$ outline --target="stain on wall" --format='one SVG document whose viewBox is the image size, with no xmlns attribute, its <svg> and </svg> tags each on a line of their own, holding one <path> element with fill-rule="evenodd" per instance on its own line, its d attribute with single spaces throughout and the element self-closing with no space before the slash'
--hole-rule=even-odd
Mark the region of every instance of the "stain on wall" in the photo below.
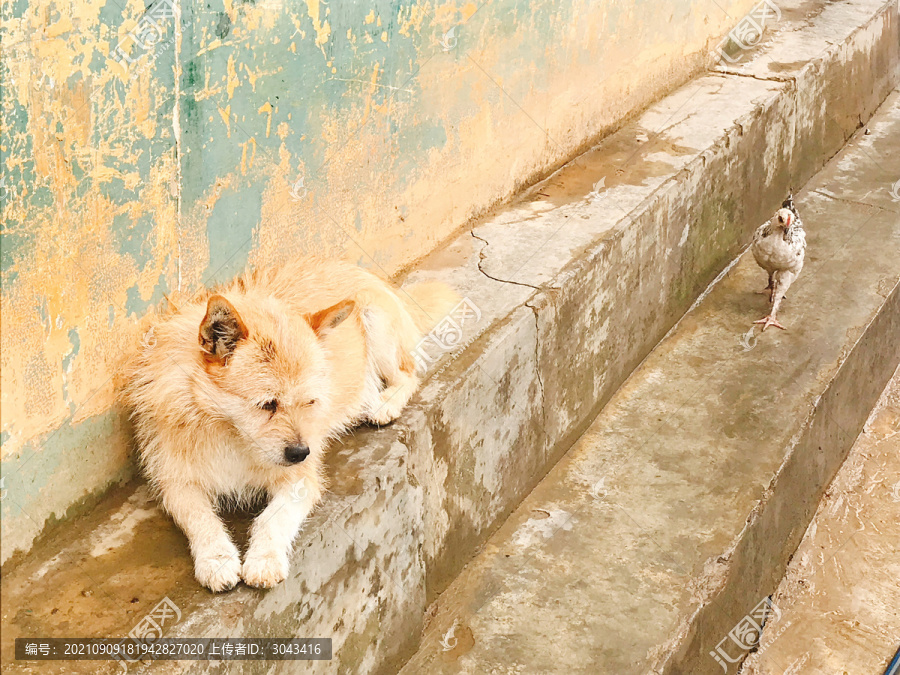
<svg viewBox="0 0 900 675">
<path fill-rule="evenodd" d="M 227 280 L 247 266 L 284 262 L 304 252 L 338 256 L 393 274 L 444 241 L 471 219 L 544 174 L 614 127 L 633 110 L 645 106 L 705 67 L 710 50 L 754 3 L 744 0 L 687 0 L 667 8 L 649 0 L 550 0 L 470 2 L 239 0 L 158 0 L 147 5 L 135 0 L 13 0 L 2 5 L 0 196 L 2 200 L 2 389 L 2 561 L 27 548 L 48 522 L 133 473 L 128 423 L 114 399 L 123 357 L 137 345 L 146 316 L 210 283 Z"/>
</svg>

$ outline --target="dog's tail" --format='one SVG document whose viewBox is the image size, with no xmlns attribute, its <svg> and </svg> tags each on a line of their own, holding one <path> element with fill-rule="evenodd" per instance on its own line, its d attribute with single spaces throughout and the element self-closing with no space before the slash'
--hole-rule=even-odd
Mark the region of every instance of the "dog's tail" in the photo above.
<svg viewBox="0 0 900 675">
<path fill-rule="evenodd" d="M 402 289 L 399 294 L 403 299 L 408 311 L 412 317 L 418 331 L 422 334 L 427 333 L 449 314 L 454 307 L 460 302 L 460 296 L 447 285 L 437 281 L 426 281 L 410 285 Z"/>
</svg>

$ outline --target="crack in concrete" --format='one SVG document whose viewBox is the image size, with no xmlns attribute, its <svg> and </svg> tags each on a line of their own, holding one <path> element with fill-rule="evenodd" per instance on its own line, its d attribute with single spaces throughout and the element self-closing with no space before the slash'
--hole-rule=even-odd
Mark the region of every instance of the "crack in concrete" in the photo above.
<svg viewBox="0 0 900 675">
<path fill-rule="evenodd" d="M 523 305 L 532 310 L 535 322 L 535 340 L 534 347 L 535 373 L 539 388 L 542 428 L 546 430 L 547 422 L 546 415 L 545 390 L 540 368 L 540 333 L 538 317 L 538 307 L 531 304 L 529 299 Z M 544 291 L 548 288 L 511 280 L 501 279 L 490 274 L 484 270 L 483 263 L 487 256 L 485 252 L 490 243 L 483 237 L 477 234 L 472 229 L 471 233 L 472 237 L 482 242 L 484 246 L 479 250 L 478 270 L 486 277 L 497 282 L 521 286 L 533 289 L 537 291 Z"/>
<path fill-rule="evenodd" d="M 784 83 L 791 83 L 796 84 L 796 76 L 763 76 L 726 69 L 727 70 L 713 71 L 713 74 L 724 77 L 729 76 L 735 76 L 762 81 L 768 81 Z"/>
<path fill-rule="evenodd" d="M 828 198 L 834 201 L 855 205 L 863 206 L 872 208 L 889 213 L 899 213 L 897 211 L 874 204 L 838 197 L 832 194 L 825 192 L 820 189 L 816 189 L 811 191 L 811 192 Z"/>
<path fill-rule="evenodd" d="M 525 306 L 532 310 L 535 322 L 535 340 L 534 347 L 535 369 L 536 378 L 539 385 L 539 392 L 541 408 L 542 428 L 546 437 L 547 435 L 546 429 L 547 425 L 546 414 L 545 391 L 540 366 L 540 331 L 538 317 L 538 308 L 530 303 L 530 301 L 525 301 Z"/>
<path fill-rule="evenodd" d="M 531 288 L 535 290 L 543 290 L 542 287 L 536 286 L 522 282 L 519 282 L 511 280 L 502 279 L 493 276 L 484 270 L 483 263 L 486 257 L 486 253 L 485 252 L 490 243 L 485 239 L 478 235 L 473 230 L 470 232 L 472 236 L 485 244 L 479 252 L 478 270 L 485 276 L 490 279 L 498 282 L 521 286 Z"/>
</svg>

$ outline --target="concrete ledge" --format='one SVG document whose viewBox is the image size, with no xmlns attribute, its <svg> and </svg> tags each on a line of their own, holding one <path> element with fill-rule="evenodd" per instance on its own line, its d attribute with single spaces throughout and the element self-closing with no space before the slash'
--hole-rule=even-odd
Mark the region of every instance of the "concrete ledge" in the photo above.
<svg viewBox="0 0 900 675">
<path fill-rule="evenodd" d="M 748 252 L 639 366 L 570 451 L 520 505 L 437 601 L 423 644 L 402 673 L 483 673 L 487 672 L 715 674 L 724 671 L 710 654 L 724 641 L 729 658 L 744 656 L 728 638 L 729 631 L 775 590 L 829 482 L 842 463 L 900 358 L 900 204 L 890 198 L 891 184 L 900 173 L 900 92 L 895 92 L 872 122 L 869 135 L 861 134 L 797 196 L 809 236 L 808 263 L 785 305 L 788 332 L 747 333 L 752 319 L 765 311 L 765 300 L 753 293 L 765 279 Z"/>
<path fill-rule="evenodd" d="M 781 612 L 766 628 L 759 648 L 742 664 L 742 675 L 782 675 L 786 672 L 840 673 L 847 669 L 860 673 L 885 673 L 897 648 L 896 636 L 900 634 L 900 594 L 897 543 L 900 538 L 900 369 L 896 372 L 825 495 L 772 600 Z"/>
<path fill-rule="evenodd" d="M 389 429 L 360 431 L 335 450 L 330 472 L 335 487 L 299 541 L 290 579 L 267 594 L 244 588 L 214 597 L 193 582 L 185 540 L 136 486 L 114 493 L 92 514 L 43 539 L 25 561 L 3 573 L 2 655 L 8 659 L 14 637 L 34 635 L 123 635 L 165 595 L 177 603 L 183 615 L 167 636 L 307 635 L 334 638 L 335 661 L 318 664 L 317 672 L 391 672 L 418 648 L 428 604 L 444 590 L 478 549 L 557 461 L 629 375 L 734 256 L 789 189 L 823 165 L 896 82 L 898 58 L 897 4 L 870 1 L 815 5 L 781 27 L 797 45 L 828 28 L 830 46 L 772 80 L 718 72 L 692 82 L 526 194 L 522 199 L 425 261 L 409 279 L 442 278 L 481 308 L 480 336 L 462 353 L 446 356 L 402 420 Z M 154 666 L 153 671 L 256 672 L 251 661 L 238 665 L 171 662 Z M 72 662 L 41 667 L 40 672 L 119 672 L 115 664 Z M 833 110 L 848 111 L 832 126 Z M 856 91 L 872 92 L 853 100 Z"/>
<path fill-rule="evenodd" d="M 873 111 L 899 77 L 897 3 L 869 2 L 834 5 L 783 28 L 784 40 L 794 44 L 815 41 L 825 31 L 829 40 L 843 39 L 791 67 L 796 75 L 773 81 L 740 76 L 711 75 L 692 82 L 535 188 L 519 203 L 474 229 L 473 240 L 460 240 L 436 258 L 433 271 L 419 270 L 413 278 L 448 277 L 498 323 L 475 352 L 424 390 L 415 420 L 408 423 L 413 468 L 435 507 L 426 509 L 425 551 L 429 601 L 436 597 L 463 565 L 474 542 L 483 541 L 581 433 L 590 420 L 728 262 L 747 244 L 753 231 L 779 205 L 787 190 L 818 170 Z M 847 108 L 859 104 L 852 125 L 841 126 L 831 112 Z M 885 72 L 856 73 L 859 60 L 892 66 Z M 825 84 L 808 73 L 827 71 L 830 79 Z M 877 93 L 852 98 L 861 88 Z"/>
</svg>

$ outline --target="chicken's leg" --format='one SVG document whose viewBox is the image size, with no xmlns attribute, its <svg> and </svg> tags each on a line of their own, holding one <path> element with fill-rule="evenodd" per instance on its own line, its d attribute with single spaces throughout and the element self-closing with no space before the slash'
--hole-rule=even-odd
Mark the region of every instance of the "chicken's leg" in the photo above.
<svg viewBox="0 0 900 675">
<path fill-rule="evenodd" d="M 773 300 L 772 293 L 774 290 L 775 283 L 774 285 L 773 273 L 769 273 L 768 284 L 763 290 L 757 291 L 754 293 L 764 295 L 769 294 L 771 303 Z"/>
<path fill-rule="evenodd" d="M 787 329 L 777 321 L 775 317 L 775 312 L 774 309 L 771 313 L 762 319 L 755 321 L 754 324 L 762 324 L 762 331 L 765 331 L 766 327 L 773 326 L 785 330 Z"/>
<path fill-rule="evenodd" d="M 755 321 L 754 324 L 762 324 L 762 332 L 769 326 L 774 326 L 783 330 L 787 329 L 777 321 L 776 316 L 781 302 L 784 297 L 784 294 L 792 279 L 783 280 L 779 279 L 773 286 L 771 298 L 772 306 L 770 313 L 762 319 Z"/>
</svg>

